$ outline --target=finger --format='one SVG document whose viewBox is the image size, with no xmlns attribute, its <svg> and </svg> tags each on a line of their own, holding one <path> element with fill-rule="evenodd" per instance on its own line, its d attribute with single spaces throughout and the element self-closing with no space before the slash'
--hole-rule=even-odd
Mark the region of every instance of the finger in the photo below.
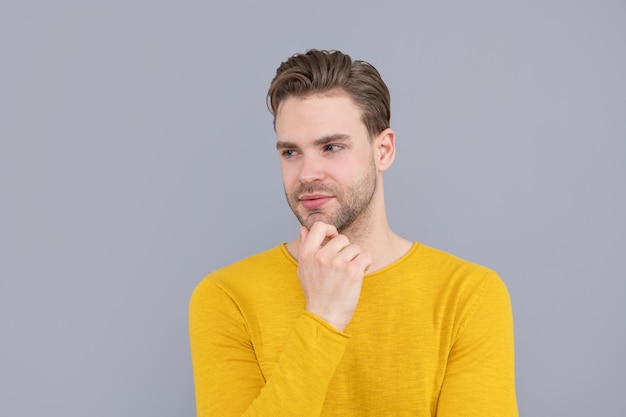
<svg viewBox="0 0 626 417">
<path fill-rule="evenodd" d="M 323 250 L 338 253 L 340 252 L 350 245 L 350 242 L 347 236 L 339 234 L 331 239 L 323 245 Z"/>
<path fill-rule="evenodd" d="M 327 238 L 331 239 L 338 235 L 337 229 L 333 226 L 322 222 L 315 222 L 311 228 L 308 232 L 306 238 L 301 244 L 309 248 L 318 249 L 322 246 L 322 242 Z"/>
<path fill-rule="evenodd" d="M 304 242 L 308 234 L 309 230 L 304 226 L 300 226 L 300 232 L 301 242 Z"/>
<path fill-rule="evenodd" d="M 370 266 L 372 261 L 371 253 L 367 252 L 361 252 L 354 258 L 352 262 L 354 262 L 358 267 L 361 270 L 365 273 Z"/>
<path fill-rule="evenodd" d="M 358 245 L 354 244 L 349 244 L 340 251 L 337 256 L 338 259 L 344 262 L 352 262 L 362 253 L 362 249 Z"/>
</svg>

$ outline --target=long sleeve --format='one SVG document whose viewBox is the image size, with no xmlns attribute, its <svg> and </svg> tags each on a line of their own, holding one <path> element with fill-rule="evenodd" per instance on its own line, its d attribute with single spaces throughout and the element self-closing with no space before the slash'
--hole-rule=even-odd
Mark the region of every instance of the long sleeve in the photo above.
<svg viewBox="0 0 626 417">
<path fill-rule="evenodd" d="M 518 415 L 515 392 L 514 371 L 513 321 L 509 296 L 506 288 L 500 279 L 493 273 L 488 275 L 472 298 L 459 312 L 462 318 L 448 358 L 444 379 L 437 407 L 437 417 L 514 417 Z"/>
<path fill-rule="evenodd" d="M 205 280 L 196 289 L 191 298 L 189 315 L 190 323 L 190 339 L 198 417 L 281 416 L 316 417 L 320 415 L 330 381 L 343 355 L 349 338 L 314 316 L 304 312 L 296 320 L 267 382 L 260 367 L 248 326 L 237 303 L 213 280 Z"/>
</svg>

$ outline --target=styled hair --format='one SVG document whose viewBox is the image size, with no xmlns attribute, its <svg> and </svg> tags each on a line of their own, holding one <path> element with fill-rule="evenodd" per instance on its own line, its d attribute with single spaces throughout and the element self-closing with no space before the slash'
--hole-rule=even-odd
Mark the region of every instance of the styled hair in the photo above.
<svg viewBox="0 0 626 417">
<path fill-rule="evenodd" d="M 315 94 L 323 94 L 335 90 L 342 90 L 349 95 L 360 108 L 362 121 L 366 127 L 371 138 L 390 126 L 390 93 L 376 68 L 364 61 L 354 60 L 348 55 L 336 50 L 321 50 L 311 49 L 304 53 L 296 54 L 290 57 L 277 68 L 276 74 L 270 85 L 267 97 L 268 108 L 274 117 L 274 127 L 279 106 L 287 97 L 305 97 Z"/>
</svg>

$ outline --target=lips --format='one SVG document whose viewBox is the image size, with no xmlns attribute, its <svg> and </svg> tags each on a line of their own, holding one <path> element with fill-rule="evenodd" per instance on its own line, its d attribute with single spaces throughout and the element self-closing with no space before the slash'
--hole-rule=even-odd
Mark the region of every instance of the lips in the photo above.
<svg viewBox="0 0 626 417">
<path fill-rule="evenodd" d="M 299 198 L 300 202 L 304 208 L 310 210 L 314 209 L 318 209 L 325 205 L 329 201 L 335 197 L 332 196 L 316 194 L 312 194 L 310 195 L 304 195 Z"/>
</svg>

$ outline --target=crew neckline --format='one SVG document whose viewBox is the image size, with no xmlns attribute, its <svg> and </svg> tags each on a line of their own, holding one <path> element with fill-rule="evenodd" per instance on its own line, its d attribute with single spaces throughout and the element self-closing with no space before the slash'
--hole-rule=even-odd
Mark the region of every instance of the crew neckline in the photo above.
<svg viewBox="0 0 626 417">
<path fill-rule="evenodd" d="M 408 251 L 403 254 L 400 258 L 382 268 L 375 271 L 371 273 L 365 273 L 364 278 L 372 277 L 386 272 L 389 270 L 394 268 L 404 262 L 404 260 L 410 257 L 421 245 L 417 242 L 414 241 Z M 291 254 L 286 247 L 287 242 L 282 242 L 278 247 L 278 248 L 286 258 L 289 261 L 298 267 L 298 262 Z"/>
</svg>

